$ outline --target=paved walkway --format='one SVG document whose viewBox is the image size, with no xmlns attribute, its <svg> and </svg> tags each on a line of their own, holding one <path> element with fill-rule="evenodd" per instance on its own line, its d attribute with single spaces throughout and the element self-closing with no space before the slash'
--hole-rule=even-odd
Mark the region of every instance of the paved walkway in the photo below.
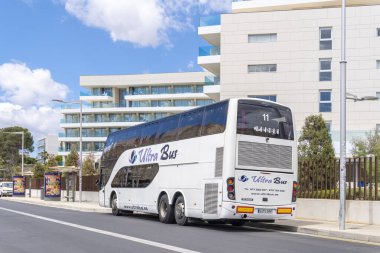
<svg viewBox="0 0 380 253">
<path fill-rule="evenodd" d="M 276 223 L 250 223 L 250 226 L 259 228 L 293 232 L 327 237 L 330 238 L 338 238 L 350 240 L 380 244 L 380 226 L 361 224 L 346 223 L 346 231 L 339 230 L 339 226 L 337 222 L 312 221 L 308 220 L 301 220 L 297 219 L 295 220 L 284 220 L 276 221 Z M 76 210 L 86 212 L 111 213 L 110 208 L 100 207 L 97 202 L 80 202 L 52 201 L 45 201 L 38 198 L 21 198 L 14 197 L 10 198 L 3 198 L 1 199 L 12 201 L 32 204 L 52 207 Z"/>
</svg>

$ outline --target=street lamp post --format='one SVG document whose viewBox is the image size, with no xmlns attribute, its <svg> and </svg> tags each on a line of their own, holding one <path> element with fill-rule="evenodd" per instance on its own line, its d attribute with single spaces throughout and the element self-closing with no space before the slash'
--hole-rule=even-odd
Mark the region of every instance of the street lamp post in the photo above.
<svg viewBox="0 0 380 253">
<path fill-rule="evenodd" d="M 80 138 L 79 142 L 80 148 L 79 146 L 80 152 L 80 160 L 79 179 L 79 199 L 81 203 L 82 201 L 82 116 L 83 104 L 81 100 L 77 101 L 66 101 L 57 99 L 53 99 L 52 101 L 68 104 L 78 104 L 80 105 L 80 109 L 79 124 L 80 122 L 79 138 Z"/>
<path fill-rule="evenodd" d="M 346 200 L 345 195 L 346 173 L 346 67 L 347 63 L 346 58 L 346 0 L 342 0 L 341 15 L 341 50 L 340 73 L 340 198 L 339 221 L 339 227 L 340 231 L 345 229 L 345 214 Z"/>
<path fill-rule="evenodd" d="M 20 134 L 22 137 L 22 151 L 21 149 L 22 153 L 21 151 L 22 157 L 22 163 L 21 167 L 22 171 L 22 176 L 24 176 L 24 132 L 22 131 L 20 132 L 4 132 L 2 133 L 15 134 Z"/>
</svg>

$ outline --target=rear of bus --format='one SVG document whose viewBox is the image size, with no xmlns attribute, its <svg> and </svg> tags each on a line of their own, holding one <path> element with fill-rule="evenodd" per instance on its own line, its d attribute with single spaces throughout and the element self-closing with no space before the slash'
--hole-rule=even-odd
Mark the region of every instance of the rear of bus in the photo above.
<svg viewBox="0 0 380 253">
<path fill-rule="evenodd" d="M 249 220 L 255 219 L 260 220 L 291 219 L 295 217 L 297 178 L 297 148 L 295 134 L 294 119 L 290 108 L 273 102 L 257 99 L 231 99 L 228 121 L 235 126 L 230 127 L 226 138 L 226 148 L 234 151 L 227 160 L 228 167 L 224 184 L 223 205 L 221 216 L 227 218 Z M 227 137 L 231 137 L 229 142 Z"/>
</svg>

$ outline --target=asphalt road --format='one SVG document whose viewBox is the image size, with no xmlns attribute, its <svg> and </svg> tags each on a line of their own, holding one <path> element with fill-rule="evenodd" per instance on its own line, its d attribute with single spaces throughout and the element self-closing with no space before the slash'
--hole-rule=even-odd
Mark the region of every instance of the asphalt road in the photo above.
<svg viewBox="0 0 380 253">
<path fill-rule="evenodd" d="M 185 252 L 189 253 L 196 252 L 203 252 L 218 253 L 222 252 L 293 253 L 297 252 L 314 253 L 380 253 L 380 247 L 344 241 L 326 239 L 289 233 L 263 231 L 257 228 L 247 227 L 236 228 L 228 225 L 212 225 L 197 223 L 190 226 L 182 227 L 175 224 L 163 224 L 158 221 L 157 217 L 142 215 L 125 216 L 115 217 L 110 214 L 88 213 L 18 203 L 0 200 L 0 253 L 46 252 L 63 253 L 71 252 L 76 253 L 110 253 L 123 252 L 133 253 Z"/>
</svg>

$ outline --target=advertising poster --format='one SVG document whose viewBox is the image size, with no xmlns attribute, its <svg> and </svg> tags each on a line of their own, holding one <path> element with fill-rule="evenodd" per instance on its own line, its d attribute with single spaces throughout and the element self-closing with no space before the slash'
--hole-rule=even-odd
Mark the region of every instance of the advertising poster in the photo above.
<svg viewBox="0 0 380 253">
<path fill-rule="evenodd" d="M 51 172 L 49 173 L 45 173 L 44 177 L 45 187 L 45 198 L 60 198 L 61 196 L 61 173 L 57 172 Z"/>
<path fill-rule="evenodd" d="M 25 196 L 26 182 L 25 177 L 23 176 L 14 176 L 12 177 L 13 185 L 13 196 Z"/>
</svg>

